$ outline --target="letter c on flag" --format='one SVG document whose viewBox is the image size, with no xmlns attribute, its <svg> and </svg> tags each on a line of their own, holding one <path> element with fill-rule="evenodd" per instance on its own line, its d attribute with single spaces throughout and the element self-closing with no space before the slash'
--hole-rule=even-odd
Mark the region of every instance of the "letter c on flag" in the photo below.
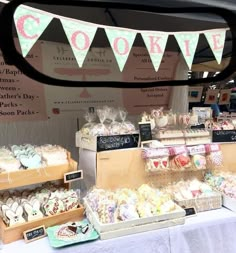
<svg viewBox="0 0 236 253">
<path fill-rule="evenodd" d="M 38 35 L 37 34 L 33 35 L 29 35 L 26 33 L 24 28 L 26 20 L 28 19 L 32 19 L 38 24 L 40 23 L 40 19 L 35 17 L 31 15 L 25 15 L 21 17 L 17 20 L 17 29 L 18 31 L 21 35 L 22 36 L 27 39 L 34 39 L 38 37 Z"/>
</svg>

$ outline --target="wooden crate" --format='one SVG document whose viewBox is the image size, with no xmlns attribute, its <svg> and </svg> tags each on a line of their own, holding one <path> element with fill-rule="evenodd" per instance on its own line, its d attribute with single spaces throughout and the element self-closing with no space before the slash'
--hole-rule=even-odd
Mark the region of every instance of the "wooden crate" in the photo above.
<svg viewBox="0 0 236 253">
<path fill-rule="evenodd" d="M 67 164 L 55 166 L 50 166 L 42 168 L 34 169 L 21 170 L 13 172 L 7 173 L 6 172 L 0 173 L 0 190 L 4 190 L 12 188 L 15 188 L 23 186 L 30 185 L 52 181 L 59 180 L 64 178 L 64 173 L 71 172 L 77 170 L 77 162 L 76 162 L 70 158 L 69 157 L 69 161 Z"/>
<path fill-rule="evenodd" d="M 75 221 L 82 220 L 84 217 L 84 208 L 85 207 L 81 206 L 77 208 L 78 209 L 68 211 L 63 213 L 51 216 L 45 217 L 44 218 L 33 221 L 27 222 L 9 227 L 6 226 L 6 225 L 1 218 L 0 220 L 1 238 L 4 244 L 7 244 L 18 240 L 23 239 L 23 232 L 30 229 L 37 227 L 41 225 L 45 225 L 46 229 L 48 227 L 66 223 L 71 221 Z"/>
</svg>

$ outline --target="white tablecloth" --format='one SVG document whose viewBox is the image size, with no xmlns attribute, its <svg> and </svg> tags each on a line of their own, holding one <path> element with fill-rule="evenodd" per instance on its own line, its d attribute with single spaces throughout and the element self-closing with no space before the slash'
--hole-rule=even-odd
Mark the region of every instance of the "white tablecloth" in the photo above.
<svg viewBox="0 0 236 253">
<path fill-rule="evenodd" d="M 171 253 L 236 253 L 236 214 L 227 209 L 223 208 L 221 209 L 200 213 L 195 217 L 187 218 L 185 224 L 181 226 L 174 227 L 170 227 L 169 229 Z"/>
<path fill-rule="evenodd" d="M 200 213 L 194 217 L 186 219 L 186 223 L 182 225 L 154 231 L 131 235 L 103 241 L 99 240 L 84 244 L 80 244 L 58 249 L 51 248 L 47 237 L 27 244 L 22 240 L 9 244 L 3 246 L 3 252 L 6 253 L 20 252 L 25 253 L 51 253 L 55 252 L 64 253 L 144 253 L 236 253 L 236 214 L 226 209 L 221 209 Z"/>
</svg>

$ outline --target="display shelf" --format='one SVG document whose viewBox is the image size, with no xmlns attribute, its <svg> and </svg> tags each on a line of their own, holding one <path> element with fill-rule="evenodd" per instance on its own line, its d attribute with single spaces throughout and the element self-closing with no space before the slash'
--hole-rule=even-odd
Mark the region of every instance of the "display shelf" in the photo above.
<svg viewBox="0 0 236 253">
<path fill-rule="evenodd" d="M 50 166 L 41 168 L 33 169 L 21 170 L 7 173 L 7 172 L 0 173 L 0 190 L 5 190 L 7 189 L 20 187 L 22 186 L 35 184 L 42 183 L 49 181 L 53 181 L 63 179 L 64 177 L 64 173 L 75 171 L 77 168 L 77 162 L 76 162 L 70 158 L 68 163 L 63 165 L 54 166 Z"/>
<path fill-rule="evenodd" d="M 18 240 L 23 239 L 23 232 L 27 230 L 32 229 L 39 226 L 44 225 L 46 228 L 52 226 L 63 224 L 67 222 L 72 221 L 70 222 L 81 220 L 83 219 L 84 209 L 82 205 L 81 205 L 76 209 L 72 210 L 62 213 L 51 216 L 44 217 L 44 218 L 33 221 L 31 221 L 16 225 L 9 227 L 6 226 L 6 225 L 1 218 L 0 220 L 0 224 L 2 243 L 7 244 Z"/>
</svg>

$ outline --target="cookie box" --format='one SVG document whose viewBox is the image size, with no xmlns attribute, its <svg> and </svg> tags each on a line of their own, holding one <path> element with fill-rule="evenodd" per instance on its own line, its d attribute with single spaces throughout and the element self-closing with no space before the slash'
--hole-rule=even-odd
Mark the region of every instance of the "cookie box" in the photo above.
<svg viewBox="0 0 236 253">
<path fill-rule="evenodd" d="M 138 133 L 128 134 L 124 134 L 108 136 L 93 136 L 82 134 L 81 131 L 77 131 L 79 132 L 76 132 L 76 147 L 77 147 L 97 152 L 120 149 L 137 148 L 139 145 L 139 135 Z"/>
<path fill-rule="evenodd" d="M 118 229 L 113 231 L 105 232 L 101 232 L 100 234 L 100 238 L 101 240 L 105 240 L 119 237 L 134 234 L 139 233 L 146 232 L 159 229 L 166 228 L 173 226 L 182 225 L 185 223 L 185 219 L 183 216 L 182 218 L 178 218 L 164 221 L 155 222 L 148 224 L 141 225 L 137 226 L 124 228 L 122 229 Z"/>
<path fill-rule="evenodd" d="M 202 197 L 185 200 L 180 201 L 176 201 L 177 204 L 185 208 L 191 207 L 195 207 L 195 208 L 197 212 L 201 212 L 216 209 L 218 209 L 222 207 L 222 197 L 220 193 L 216 192 L 215 191 L 214 195 L 207 197 Z M 236 205 L 235 203 L 235 207 L 236 209 Z"/>
<path fill-rule="evenodd" d="M 68 163 L 66 164 L 59 165 L 55 166 L 51 166 L 39 168 L 31 169 L 21 170 L 10 172 L 6 172 L 0 173 L 0 190 L 10 189 L 11 188 L 15 188 L 27 185 L 41 183 L 49 181 L 59 180 L 63 178 L 65 173 L 70 172 L 77 170 L 77 162 L 71 159 L 69 152 L 68 155 Z"/>
<path fill-rule="evenodd" d="M 99 234 L 117 231 L 121 229 L 128 229 L 133 228 L 134 230 L 140 226 L 144 226 L 143 228 L 150 229 L 148 228 L 153 226 L 146 226 L 145 228 L 145 225 L 149 225 L 157 223 L 159 224 L 160 222 L 175 219 L 182 218 L 185 216 L 185 212 L 181 207 L 177 206 L 177 210 L 174 211 L 167 214 L 159 215 L 151 217 L 145 218 L 141 218 L 133 220 L 126 221 L 122 221 L 117 223 L 107 224 L 101 224 L 97 216 L 92 210 L 89 204 L 85 198 L 84 200 L 84 205 L 86 213 L 86 215 L 90 222 L 92 224 Z M 139 229 L 136 230 L 141 232 L 143 232 Z M 148 230 L 143 230 L 146 231 Z"/>
<path fill-rule="evenodd" d="M 234 199 L 228 196 L 223 194 L 223 201 L 222 199 L 223 203 L 223 206 L 233 211 L 234 212 L 236 212 L 236 199 Z"/>
<path fill-rule="evenodd" d="M 82 205 L 81 204 L 78 208 L 73 210 L 67 211 L 63 213 L 45 217 L 41 219 L 30 221 L 20 224 L 8 227 L 6 225 L 3 221 L 4 220 L 0 219 L 1 238 L 3 243 L 6 244 L 22 239 L 23 239 L 23 233 L 24 231 L 32 229 L 39 226 L 44 225 L 46 228 L 49 227 L 66 223 L 72 221 L 76 221 L 81 220 L 85 217 L 83 216 L 84 212 L 84 209 Z"/>
</svg>

